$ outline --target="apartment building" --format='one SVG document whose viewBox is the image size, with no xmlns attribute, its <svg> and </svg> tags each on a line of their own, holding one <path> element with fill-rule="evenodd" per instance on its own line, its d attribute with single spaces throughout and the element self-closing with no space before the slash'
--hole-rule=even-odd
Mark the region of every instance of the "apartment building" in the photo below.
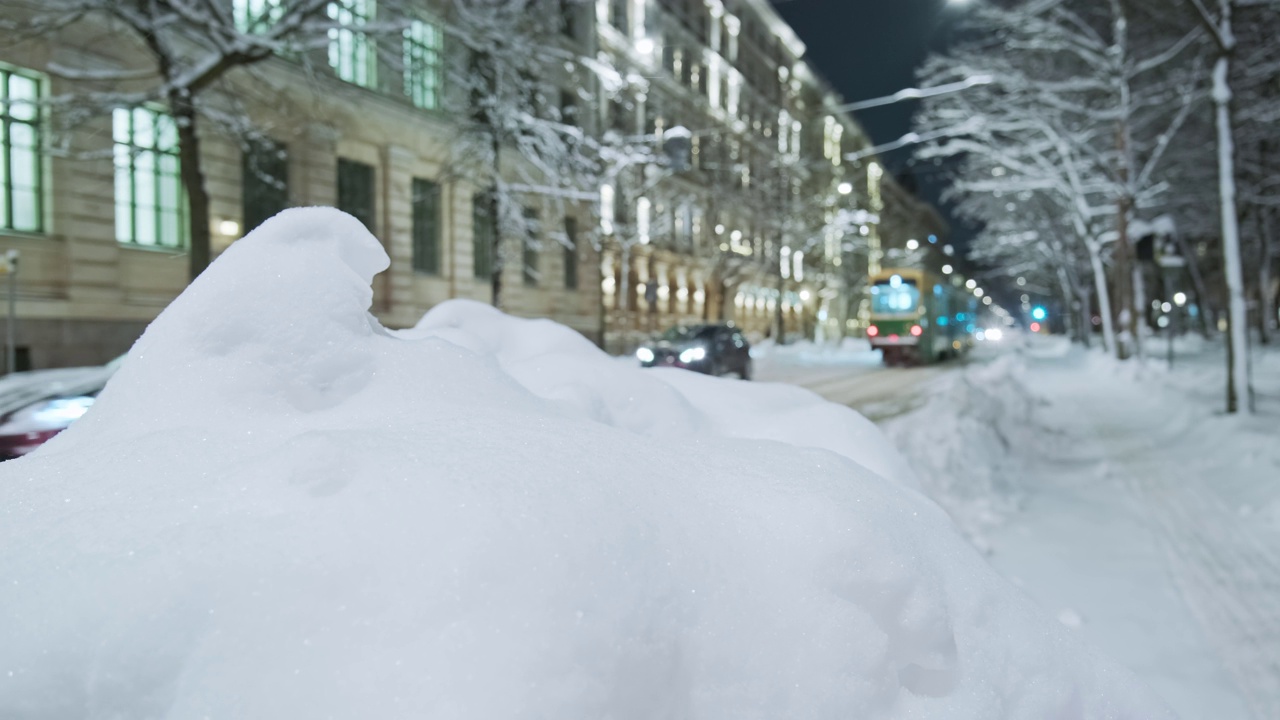
<svg viewBox="0 0 1280 720">
<path fill-rule="evenodd" d="M 773 332 L 779 317 L 789 333 L 836 335 L 857 328 L 854 297 L 883 229 L 877 222 L 887 180 L 875 160 L 856 163 L 843 158 L 868 142 L 855 121 L 837 110 L 841 101 L 803 61 L 804 46 L 763 0 L 547 0 L 563 20 L 566 51 L 605 58 L 641 81 L 604 91 L 599 83 L 559 67 L 546 68 L 548 86 L 590 100 L 573 119 L 588 133 L 652 137 L 657 146 L 678 127 L 688 131 L 687 163 L 635 165 L 600 183 L 598 202 L 528 204 L 543 237 L 512 238 L 514 258 L 502 270 L 506 312 L 562 322 L 611 349 L 625 350 L 640 337 L 679 322 L 729 318 L 758 336 Z M 489 299 L 495 223 L 482 186 L 449 172 L 450 150 L 461 125 L 445 70 L 455 53 L 448 7 L 424 2 L 412 22 L 381 38 L 362 30 L 381 11 L 375 0 L 331 2 L 328 41 L 303 56 L 276 57 L 229 73 L 198 127 L 214 255 L 278 211 L 291 206 L 334 205 L 359 218 L 387 248 L 392 266 L 375 281 L 373 312 L 389 327 L 411 326 L 430 307 L 449 298 Z M 123 352 L 188 281 L 188 210 L 181 184 L 175 123 L 163 104 L 104 105 L 100 99 L 156 85 L 154 61 L 131 31 L 104 13 L 34 35 L 0 39 L 0 251 L 17 250 L 16 300 L 18 368 L 99 363 Z M 287 0 L 226 0 L 238 22 L 256 22 Z M 850 231 L 846 212 L 861 208 L 868 218 Z M 90 110 L 75 98 L 98 100 Z"/>
</svg>

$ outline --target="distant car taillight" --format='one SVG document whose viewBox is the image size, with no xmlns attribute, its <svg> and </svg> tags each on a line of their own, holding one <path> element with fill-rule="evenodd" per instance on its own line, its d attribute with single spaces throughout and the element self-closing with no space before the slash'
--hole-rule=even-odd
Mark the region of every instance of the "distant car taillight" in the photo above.
<svg viewBox="0 0 1280 720">
<path fill-rule="evenodd" d="M 879 335 L 879 327 L 872 325 L 867 328 L 867 335 L 870 337 L 875 337 Z"/>
<path fill-rule="evenodd" d="M 917 337 L 921 336 L 923 331 L 921 325 L 913 325 L 910 330 L 910 335 Z"/>
</svg>

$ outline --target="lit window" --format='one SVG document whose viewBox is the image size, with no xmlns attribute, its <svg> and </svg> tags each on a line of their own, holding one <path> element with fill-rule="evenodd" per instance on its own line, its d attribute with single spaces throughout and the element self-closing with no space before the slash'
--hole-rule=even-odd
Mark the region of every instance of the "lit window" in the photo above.
<svg viewBox="0 0 1280 720">
<path fill-rule="evenodd" d="M 329 63 L 340 79 L 364 87 L 373 87 L 376 83 L 376 57 L 373 39 L 362 30 L 375 18 L 376 0 L 343 0 L 328 4 L 328 16 L 340 26 L 328 30 L 329 44 L 328 49 Z"/>
<path fill-rule="evenodd" d="M 651 241 L 650 231 L 651 203 L 648 198 L 641 197 L 637 201 L 636 214 L 636 226 L 638 239 L 641 244 L 647 244 Z"/>
<path fill-rule="evenodd" d="M 179 248 L 186 245 L 188 237 L 187 204 L 180 178 L 177 131 L 173 118 L 162 112 L 142 107 L 115 109 L 113 113 L 116 235 L 118 242 L 153 247 Z"/>
<path fill-rule="evenodd" d="M 425 109 L 439 109 L 442 72 L 441 50 L 442 46 L 442 33 L 439 27 L 427 22 L 415 20 L 404 31 L 403 46 L 404 90 L 415 106 Z"/>
<path fill-rule="evenodd" d="M 33 232 L 43 232 L 43 169 L 40 154 L 39 82 L 35 77 L 0 68 L 0 229 Z"/>
<path fill-rule="evenodd" d="M 263 33 L 278 21 L 283 13 L 282 0 L 233 0 L 232 4 L 233 18 L 237 29 L 242 32 L 249 33 Z"/>
<path fill-rule="evenodd" d="M 601 232 L 606 235 L 611 235 L 614 231 L 615 215 L 615 190 L 612 185 L 606 184 L 601 186 L 600 195 L 600 214 Z"/>
</svg>

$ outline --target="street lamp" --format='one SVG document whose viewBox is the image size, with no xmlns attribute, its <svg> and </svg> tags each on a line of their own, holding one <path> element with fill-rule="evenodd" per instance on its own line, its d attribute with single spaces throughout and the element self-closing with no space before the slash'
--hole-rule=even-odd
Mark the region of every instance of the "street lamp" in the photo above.
<svg viewBox="0 0 1280 720">
<path fill-rule="evenodd" d="M 837 191 L 842 195 L 850 195 L 853 191 L 853 185 L 849 182 L 843 182 L 838 185 Z"/>
</svg>

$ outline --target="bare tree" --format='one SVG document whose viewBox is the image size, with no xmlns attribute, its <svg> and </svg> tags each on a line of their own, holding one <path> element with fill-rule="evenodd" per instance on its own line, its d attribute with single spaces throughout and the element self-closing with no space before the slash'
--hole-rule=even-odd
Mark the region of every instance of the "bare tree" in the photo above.
<svg viewBox="0 0 1280 720">
<path fill-rule="evenodd" d="M 954 197 L 985 193 L 1012 201 L 1028 194 L 1048 192 L 1057 196 L 1052 203 L 1086 251 L 1101 312 L 1105 345 L 1123 359 L 1137 349 L 1140 305 L 1128 227 L 1137 214 L 1158 212 L 1169 188 L 1160 175 L 1171 147 L 1193 112 L 1198 98 L 1193 53 L 1201 34 L 1198 29 L 1174 33 L 1135 33 L 1134 14 L 1149 11 L 1118 0 L 1094 0 L 1086 4 L 1049 0 L 1009 8 L 987 7 L 975 13 L 975 25 L 983 31 L 980 39 L 963 45 L 946 58 L 933 59 L 923 70 L 929 85 L 947 84 L 959 77 L 990 76 L 992 83 L 929 101 L 919 119 L 920 131 L 938 137 L 919 152 L 925 158 L 968 155 L 953 190 Z M 1104 251 L 1109 248 L 1113 271 L 1108 284 Z M 974 211 L 989 214 L 999 205 L 975 204 Z M 1116 312 L 1112 314 L 1110 284 L 1116 286 Z"/>
</svg>

